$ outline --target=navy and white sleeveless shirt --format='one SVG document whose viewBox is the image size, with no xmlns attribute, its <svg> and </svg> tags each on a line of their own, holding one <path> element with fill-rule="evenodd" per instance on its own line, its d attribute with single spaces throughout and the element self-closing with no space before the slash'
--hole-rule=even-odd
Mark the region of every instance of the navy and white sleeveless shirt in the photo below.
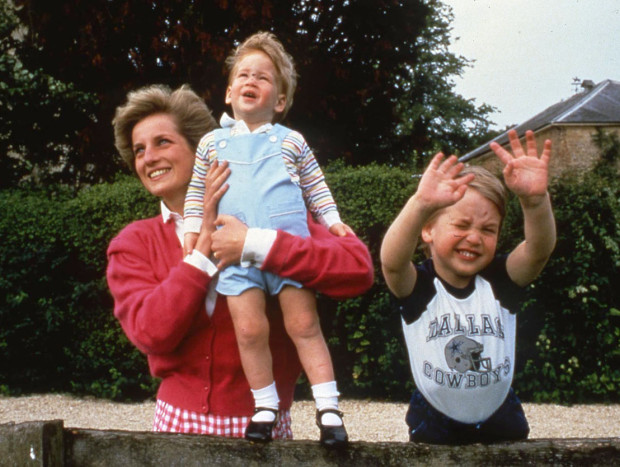
<svg viewBox="0 0 620 467">
<path fill-rule="evenodd" d="M 417 388 L 431 405 L 444 414 L 462 423 L 477 423 L 488 419 L 504 401 L 511 386 L 514 370 L 516 326 L 516 312 L 520 307 L 519 299 L 524 291 L 509 278 L 506 268 L 506 256 L 496 256 L 489 266 L 475 276 L 466 288 L 460 289 L 450 286 L 437 275 L 430 259 L 417 266 L 417 282 L 410 296 L 397 300 L 412 372 Z"/>
</svg>

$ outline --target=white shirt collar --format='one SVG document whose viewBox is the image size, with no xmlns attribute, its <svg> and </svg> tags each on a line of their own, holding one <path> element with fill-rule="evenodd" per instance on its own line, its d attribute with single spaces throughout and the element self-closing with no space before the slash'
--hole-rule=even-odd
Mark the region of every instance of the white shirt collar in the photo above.
<svg viewBox="0 0 620 467">
<path fill-rule="evenodd" d="M 162 216 L 162 219 L 164 223 L 168 222 L 170 220 L 176 220 L 176 218 L 182 218 L 180 215 L 170 210 L 167 206 L 163 201 L 164 200 L 160 200 L 160 208 Z"/>
<path fill-rule="evenodd" d="M 220 126 L 223 128 L 231 128 L 231 135 L 235 136 L 240 135 L 254 133 L 264 133 L 270 131 L 273 127 L 272 123 L 267 123 L 252 131 L 251 132 L 246 123 L 242 120 L 236 120 L 228 115 L 225 111 L 220 120 Z"/>
<path fill-rule="evenodd" d="M 175 225 L 175 232 L 181 244 L 183 244 L 183 216 L 177 213 L 170 210 L 163 201 L 160 201 L 160 206 L 162 217 L 163 222 L 165 223 L 173 221 Z"/>
</svg>

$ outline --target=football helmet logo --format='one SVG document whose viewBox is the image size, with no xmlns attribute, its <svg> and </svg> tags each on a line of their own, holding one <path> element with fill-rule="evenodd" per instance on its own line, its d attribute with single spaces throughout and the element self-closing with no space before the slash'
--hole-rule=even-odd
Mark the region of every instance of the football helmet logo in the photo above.
<svg viewBox="0 0 620 467">
<path fill-rule="evenodd" d="M 448 343 L 445 348 L 445 358 L 450 369 L 463 373 L 467 371 L 473 371 L 477 372 L 490 371 L 492 367 L 490 358 L 482 358 L 481 355 L 484 349 L 483 345 L 467 337 L 461 335 L 453 338 Z"/>
</svg>

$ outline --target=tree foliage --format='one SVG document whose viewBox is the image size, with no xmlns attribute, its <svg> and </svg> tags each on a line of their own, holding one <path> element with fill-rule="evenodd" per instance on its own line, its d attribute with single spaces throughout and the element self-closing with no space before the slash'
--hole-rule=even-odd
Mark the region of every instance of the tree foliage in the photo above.
<svg viewBox="0 0 620 467">
<path fill-rule="evenodd" d="M 27 70 L 37 69 L 61 83 L 73 83 L 77 91 L 96 97 L 98 104 L 91 121 L 84 123 L 82 114 L 62 113 L 63 133 L 77 134 L 77 140 L 68 143 L 81 158 L 75 164 L 93 179 L 110 177 L 121 166 L 113 148 L 110 124 L 115 108 L 124 101 L 127 91 L 146 84 L 164 83 L 174 87 L 187 82 L 202 96 L 218 116 L 225 109 L 223 96 L 226 84 L 224 59 L 233 47 L 253 32 L 266 29 L 275 32 L 295 59 L 300 77 L 294 105 L 285 123 L 301 131 L 315 150 L 321 162 L 337 157 L 355 165 L 384 160 L 401 161 L 409 158 L 415 149 L 426 151 L 437 134 L 448 140 L 459 132 L 453 129 L 470 121 L 484 123 L 485 108 L 476 108 L 461 99 L 453 99 L 452 84 L 444 74 L 458 74 L 466 62 L 446 52 L 449 41 L 448 19 L 439 0 L 374 0 L 370 1 L 332 0 L 239 0 L 235 1 L 175 0 L 156 2 L 149 0 L 55 0 L 15 0 L 21 7 L 18 13 L 27 31 L 25 42 L 28 48 L 22 59 Z M 449 112 L 450 131 L 429 130 L 433 113 L 440 115 Z M 418 111 L 419 103 L 430 100 L 435 104 Z M 58 173 L 67 177 L 75 177 L 73 173 Z"/>
<path fill-rule="evenodd" d="M 55 174 L 64 173 L 74 181 L 78 181 L 79 173 L 87 171 L 89 160 L 83 156 L 88 143 L 84 130 L 94 123 L 95 99 L 89 94 L 79 90 L 73 84 L 60 81 L 33 62 L 30 67 L 23 62 L 33 55 L 38 55 L 23 39 L 24 30 L 11 3 L 5 0 L 0 3 L 0 186 L 9 186 L 29 177 L 38 182 L 45 182 L 54 178 Z"/>
<path fill-rule="evenodd" d="M 112 314 L 112 300 L 105 282 L 105 249 L 116 232 L 133 219 L 155 215 L 158 205 L 134 177 L 122 176 L 113 184 L 100 184 L 77 191 L 17 189 L 0 190 L 0 205 L 7 207 L 0 224 L 0 308 L 0 393 L 59 391 L 121 399 L 142 399 L 154 394 L 156 383 L 149 377 L 145 358 L 127 339 Z M 558 228 L 558 246 L 540 278 L 527 288 L 524 309 L 519 313 L 515 388 L 524 400 L 550 402 L 618 402 L 620 379 L 620 290 L 617 286 L 620 263 L 620 193 L 613 177 L 595 173 L 586 175 L 582 181 L 566 180 L 551 188 Z M 319 306 L 322 328 L 330 347 L 341 392 L 348 397 L 375 398 L 406 401 L 413 386 L 398 310 L 391 306 L 379 266 L 379 247 L 385 231 L 414 189 L 417 181 L 400 168 L 374 164 L 352 168 L 339 162 L 327 165 L 326 175 L 342 208 L 343 220 L 353 228 L 370 249 L 375 265 L 375 284 L 365 295 L 338 302 L 321 296 Z M 522 238 L 523 223 L 518 199 L 513 197 L 502 233 L 501 252 L 510 251 Z"/>
<path fill-rule="evenodd" d="M 452 10 L 437 0 L 428 1 L 432 13 L 428 15 L 426 24 L 416 42 L 418 47 L 418 58 L 413 66 L 405 64 L 397 84 L 402 90 L 402 96 L 396 104 L 396 112 L 400 119 L 397 126 L 398 141 L 402 143 L 401 147 L 394 147 L 392 156 L 401 159 L 410 155 L 412 150 L 417 152 L 413 162 L 420 168 L 426 164 L 428 156 L 439 151 L 460 154 L 481 144 L 490 138 L 488 114 L 495 110 L 492 106 L 484 104 L 477 106 L 474 99 L 466 99 L 454 92 L 454 78 L 461 76 L 470 63 L 466 58 L 450 53 Z"/>
</svg>

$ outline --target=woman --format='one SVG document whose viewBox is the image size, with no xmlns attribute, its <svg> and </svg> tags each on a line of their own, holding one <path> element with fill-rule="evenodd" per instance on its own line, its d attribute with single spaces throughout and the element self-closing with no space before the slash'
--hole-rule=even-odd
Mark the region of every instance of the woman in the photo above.
<svg viewBox="0 0 620 467">
<path fill-rule="evenodd" d="M 113 122 L 116 148 L 149 192 L 161 199 L 161 216 L 137 221 L 122 230 L 109 246 L 107 280 L 115 302 L 114 313 L 130 340 L 147 355 L 151 374 L 162 379 L 157 396 L 154 430 L 242 437 L 254 405 L 240 361 L 233 326 L 224 298 L 214 292 L 212 280 L 218 268 L 247 261 L 263 269 L 298 281 L 331 297 L 344 298 L 361 294 L 372 285 L 373 271 L 368 249 L 354 236 L 336 237 L 309 219 L 311 237 L 302 239 L 280 231 L 248 228 L 231 216 L 217 216 L 217 202 L 228 187 L 225 183 L 229 170 L 225 164 L 214 165 L 207 175 L 203 226 L 193 253 L 182 258 L 182 208 L 193 166 L 195 149 L 201 137 L 215 127 L 215 122 L 203 101 L 185 85 L 173 92 L 163 86 L 150 86 L 129 94 L 127 103 L 118 108 Z M 301 369 L 295 349 L 284 329 L 277 302 L 269 303 L 270 341 L 281 410 L 273 434 L 274 438 L 291 438 L 290 412 L 295 384 Z M 210 256 L 219 260 L 217 268 L 209 260 Z"/>
</svg>

